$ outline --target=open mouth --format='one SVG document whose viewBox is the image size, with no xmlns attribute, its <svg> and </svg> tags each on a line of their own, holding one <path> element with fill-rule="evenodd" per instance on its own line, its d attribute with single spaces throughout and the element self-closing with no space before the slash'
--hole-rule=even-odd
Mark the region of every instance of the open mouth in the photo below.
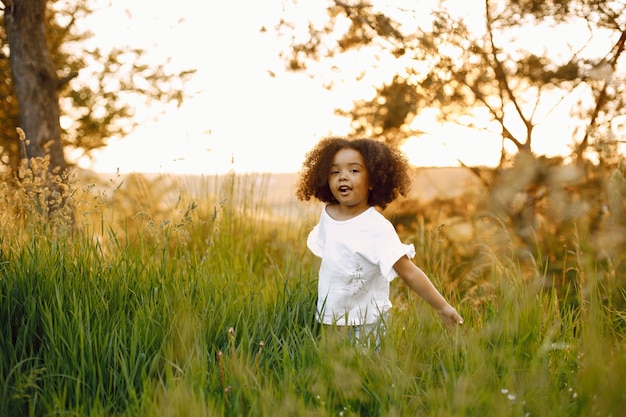
<svg viewBox="0 0 626 417">
<path fill-rule="evenodd" d="M 343 185 L 345 186 L 341 186 L 338 188 L 339 192 L 343 194 L 348 192 L 350 191 L 350 187 Z"/>
</svg>

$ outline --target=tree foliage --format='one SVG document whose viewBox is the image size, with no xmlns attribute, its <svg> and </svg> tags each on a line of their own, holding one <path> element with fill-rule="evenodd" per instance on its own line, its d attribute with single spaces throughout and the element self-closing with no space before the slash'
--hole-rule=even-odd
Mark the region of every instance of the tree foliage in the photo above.
<svg viewBox="0 0 626 417">
<path fill-rule="evenodd" d="M 365 80 L 364 72 L 384 68 L 389 74 L 387 80 L 376 87 L 372 96 L 355 100 L 352 108 L 337 110 L 352 120 L 352 134 L 371 136 L 397 145 L 420 133 L 419 117 L 424 113 L 435 113 L 439 122 L 451 122 L 502 137 L 501 159 L 495 170 L 470 167 L 485 187 L 479 197 L 434 204 L 429 214 L 439 228 L 443 214 L 459 208 L 446 220 L 473 231 L 466 254 L 460 253 L 456 263 L 463 270 L 453 274 L 466 281 L 485 272 L 488 255 L 505 248 L 519 255 L 519 262 L 541 263 L 547 285 L 562 285 L 570 291 L 571 252 L 580 253 L 581 248 L 571 245 L 584 235 L 594 243 L 584 248 L 596 262 L 604 262 L 614 276 L 623 275 L 626 243 L 623 215 L 626 204 L 623 184 L 625 160 L 618 147 L 626 142 L 624 109 L 626 104 L 626 0 L 517 0 L 472 2 L 442 0 L 439 7 L 427 13 L 420 2 L 370 2 L 359 0 L 328 0 L 325 19 L 305 23 L 306 30 L 285 18 L 276 29 L 291 36 L 291 45 L 282 55 L 291 71 L 318 71 L 328 62 L 359 80 Z M 535 152 L 541 140 L 570 144 L 571 154 L 555 157 Z M 408 201 L 402 215 L 412 220 L 427 217 L 414 201 Z M 567 122 L 554 123 L 549 117 L 558 111 L 569 114 Z M 623 300 L 623 282 L 615 286 L 617 299 Z M 340 58 L 350 55 L 350 67 L 341 68 Z M 463 245 L 451 242 L 455 250 Z"/>
<path fill-rule="evenodd" d="M 61 146 L 66 150 L 79 150 L 86 154 L 107 144 L 108 140 L 114 137 L 123 137 L 132 131 L 140 121 L 136 117 L 136 108 L 148 106 L 156 102 L 167 103 L 171 102 L 182 103 L 184 96 L 183 87 L 194 71 L 174 71 L 168 62 L 157 64 L 147 62 L 144 50 L 120 44 L 109 50 L 88 45 L 88 41 L 95 36 L 106 36 L 106 34 L 93 34 L 80 23 L 95 10 L 92 2 L 73 0 L 45 1 L 44 22 L 46 40 L 52 67 L 56 78 L 58 98 L 60 109 Z M 12 74 L 9 62 L 11 46 L 8 40 L 5 22 L 7 12 L 21 1 L 3 0 L 5 17 L 0 24 L 0 72 L 3 76 L 0 86 L 0 163 L 15 172 L 24 154 L 20 150 L 20 140 L 15 128 L 20 127 L 19 113 L 14 80 L 19 74 Z"/>
<path fill-rule="evenodd" d="M 532 152 L 536 127 L 558 107 L 570 99 L 574 103 L 569 109 L 574 121 L 570 131 L 561 126 L 557 133 L 564 138 L 573 137 L 572 158 L 579 159 L 594 145 L 625 139 L 618 137 L 624 120 L 619 117 L 625 105 L 626 89 L 623 52 L 626 38 L 626 3 L 622 0 L 555 0 L 533 1 L 517 0 L 499 1 L 485 0 L 480 14 L 481 24 L 477 25 L 454 11 L 455 2 L 445 1 L 426 18 L 416 5 L 379 8 L 376 2 L 334 0 L 328 2 L 327 19 L 323 24 L 310 22 L 304 39 L 293 36 L 291 45 L 284 55 L 289 69 L 305 71 L 310 63 L 334 58 L 340 54 L 369 50 L 371 54 L 394 57 L 396 61 L 390 80 L 377 88 L 374 98 L 356 100 L 352 109 L 337 111 L 352 119 L 353 133 L 385 138 L 392 143 L 400 143 L 420 131 L 410 127 L 416 116 L 426 109 L 436 109 L 440 121 L 454 122 L 473 128 L 494 130 L 519 151 Z M 550 33 L 556 38 L 564 39 L 559 50 L 550 49 L 538 33 Z M 569 41 L 563 34 L 568 27 L 583 31 L 584 43 Z M 478 111 L 489 114 L 489 122 L 476 123 Z M 283 20 L 279 25 L 280 31 L 294 24 Z M 591 52 L 590 44 L 601 45 Z"/>
</svg>

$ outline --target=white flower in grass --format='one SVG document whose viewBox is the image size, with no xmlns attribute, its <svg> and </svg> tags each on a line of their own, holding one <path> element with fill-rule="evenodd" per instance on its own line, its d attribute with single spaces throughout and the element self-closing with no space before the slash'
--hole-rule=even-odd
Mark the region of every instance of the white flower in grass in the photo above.
<svg viewBox="0 0 626 417">
<path fill-rule="evenodd" d="M 507 396 L 507 399 L 511 401 L 511 402 L 515 401 L 516 397 L 516 395 L 512 393 L 510 393 L 508 389 L 504 388 L 502 390 L 501 388 L 501 393 Z"/>
</svg>

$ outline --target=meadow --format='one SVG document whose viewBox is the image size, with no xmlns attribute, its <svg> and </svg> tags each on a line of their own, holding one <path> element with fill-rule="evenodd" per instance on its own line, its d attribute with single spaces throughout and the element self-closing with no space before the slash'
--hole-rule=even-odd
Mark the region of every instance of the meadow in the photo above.
<svg viewBox="0 0 626 417">
<path fill-rule="evenodd" d="M 419 249 L 415 260 L 466 319 L 462 329 L 450 330 L 441 324 L 432 309 L 397 280 L 392 283 L 393 308 L 380 350 L 358 348 L 336 333 L 319 327 L 314 320 L 318 261 L 305 248 L 306 235 L 317 219 L 319 205 L 291 204 L 293 192 L 289 187 L 275 187 L 270 176 L 234 175 L 207 177 L 192 183 L 184 178 L 131 176 L 103 181 L 86 177 L 76 179 L 66 194 L 76 211 L 72 214 L 60 211 L 50 216 L 36 178 L 17 189 L 0 183 L 0 416 L 94 415 L 98 416 L 619 416 L 626 410 L 626 313 L 607 297 L 606 267 L 587 255 L 585 236 L 574 242 L 568 276 L 574 283 L 566 296 L 554 288 L 536 285 L 514 256 L 492 255 L 490 272 L 471 288 L 450 284 L 464 278 L 449 275 L 458 268 L 448 246 L 440 244 L 442 229 L 422 222 L 402 235 Z M 290 195 L 286 200 L 271 200 L 279 195 Z"/>
</svg>

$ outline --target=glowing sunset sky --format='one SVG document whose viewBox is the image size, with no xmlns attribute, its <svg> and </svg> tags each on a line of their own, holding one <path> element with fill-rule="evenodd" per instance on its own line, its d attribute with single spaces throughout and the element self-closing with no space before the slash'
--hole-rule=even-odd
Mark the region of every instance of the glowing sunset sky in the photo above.
<svg viewBox="0 0 626 417">
<path fill-rule="evenodd" d="M 193 0 L 136 2 L 122 4 L 100 0 L 104 7 L 86 23 L 96 35 L 94 41 L 101 45 L 129 45 L 146 49 L 157 63 L 170 59 L 178 69 L 197 68 L 197 73 L 187 91 L 195 96 L 186 100 L 181 108 L 170 107 L 155 121 L 156 111 L 144 110 L 139 115 L 146 119 L 132 135 L 96 153 L 93 165 L 83 161 L 80 165 L 103 172 L 126 172 L 221 173 L 233 169 L 237 172 L 297 172 L 305 154 L 320 138 L 329 135 L 345 135 L 349 128 L 349 119 L 333 115 L 334 108 L 350 108 L 354 99 L 371 96 L 373 85 L 387 79 L 382 73 L 364 81 L 345 81 L 330 91 L 322 87 L 320 77 L 285 72 L 278 52 L 286 47 L 286 39 L 279 39 L 272 30 L 282 16 L 294 18 L 317 16 L 323 18 L 325 11 L 318 0 L 300 1 L 294 12 L 292 2 L 283 0 L 202 2 Z M 403 147 L 413 164 L 427 166 L 455 166 L 459 157 L 468 165 L 494 165 L 499 160 L 500 138 L 483 134 L 470 141 L 468 131 L 455 127 L 442 127 L 425 123 L 429 134 L 409 142 Z M 555 148 L 542 151 L 554 154 L 566 150 L 566 144 L 551 144 Z M 261 27 L 269 28 L 266 33 L 261 33 Z"/>
</svg>

